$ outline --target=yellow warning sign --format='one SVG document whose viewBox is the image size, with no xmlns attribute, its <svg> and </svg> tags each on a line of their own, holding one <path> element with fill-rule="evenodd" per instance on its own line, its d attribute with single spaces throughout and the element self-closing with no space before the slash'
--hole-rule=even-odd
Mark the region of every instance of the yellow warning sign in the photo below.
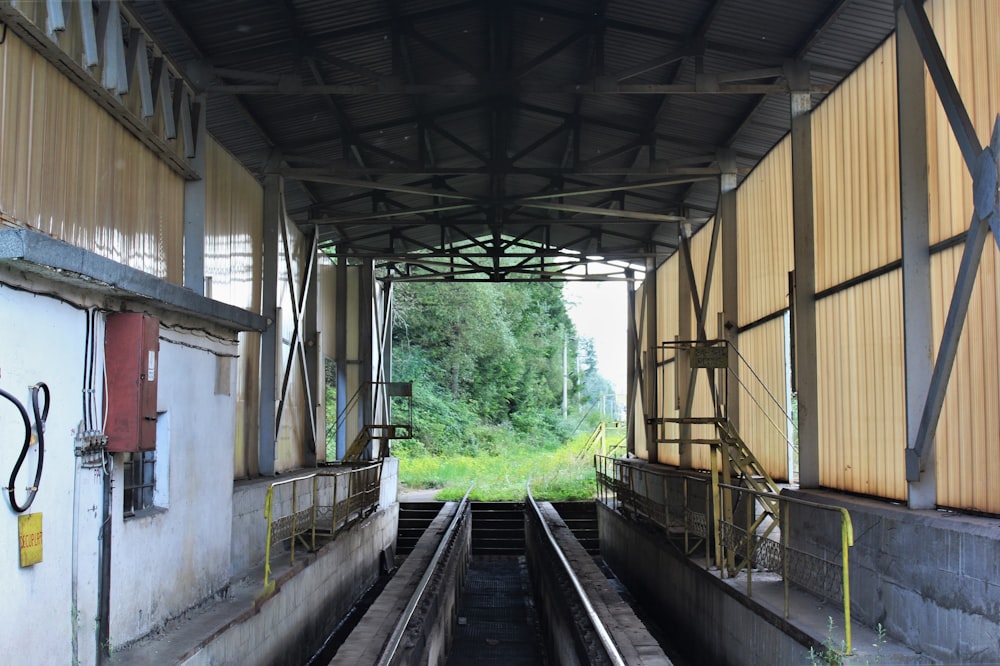
<svg viewBox="0 0 1000 666">
<path fill-rule="evenodd" d="M 43 550 L 42 517 L 42 513 L 18 515 L 18 522 L 20 557 L 20 567 L 27 567 L 41 562 Z"/>
</svg>

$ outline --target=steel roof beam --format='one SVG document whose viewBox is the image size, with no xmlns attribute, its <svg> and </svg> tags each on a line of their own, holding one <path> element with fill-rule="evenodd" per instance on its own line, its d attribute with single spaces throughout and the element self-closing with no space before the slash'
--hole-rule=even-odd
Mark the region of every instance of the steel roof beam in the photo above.
<svg viewBox="0 0 1000 666">
<path fill-rule="evenodd" d="M 340 224 L 380 220 L 431 213 L 480 207 L 478 204 L 450 204 L 417 208 L 411 208 L 395 211 L 386 211 L 363 215 L 356 215 L 345 217 L 329 217 L 313 218 L 309 220 L 309 224 L 323 225 Z"/>
<path fill-rule="evenodd" d="M 464 84 L 434 83 L 406 84 L 387 76 L 378 84 L 307 84 L 290 77 L 274 83 L 211 83 L 206 89 L 210 94 L 257 95 L 391 96 L 406 95 L 485 95 L 490 96 L 512 92 L 525 95 L 540 94 L 557 94 L 590 96 L 621 95 L 753 95 L 786 94 L 790 92 L 788 85 L 782 81 L 767 83 L 726 83 L 725 78 L 746 76 L 754 72 L 706 73 L 694 83 L 652 84 L 620 84 L 610 77 L 565 84 L 542 81 L 510 83 Z M 809 91 L 815 94 L 828 92 L 834 87 L 829 84 L 812 84 Z"/>
<path fill-rule="evenodd" d="M 579 196 L 615 192 L 641 190 L 683 184 L 695 181 L 714 180 L 715 174 L 695 175 L 685 177 L 626 182 L 610 185 L 597 185 L 583 189 L 554 192 L 549 192 L 519 197 L 511 202 L 519 204 L 528 201 L 535 201 L 547 199 Z"/>
<path fill-rule="evenodd" d="M 331 175 L 299 174 L 303 170 L 291 168 L 282 168 L 278 172 L 287 179 L 330 184 L 361 189 L 384 191 L 452 199 L 472 201 L 478 201 L 476 197 L 464 195 L 445 190 L 426 189 L 402 184 L 394 184 L 381 181 L 376 182 L 363 180 L 339 177 Z"/>
<path fill-rule="evenodd" d="M 488 175 L 493 172 L 488 167 L 424 167 L 420 166 L 406 167 L 387 166 L 383 167 L 355 167 L 341 163 L 321 168 L 304 168 L 282 167 L 282 174 L 287 172 L 288 177 L 307 181 L 320 177 L 349 178 L 372 175 L 396 175 L 414 177 L 430 176 L 451 177 Z M 510 167 L 503 172 L 510 175 L 530 175 L 546 178 L 575 175 L 579 176 L 610 177 L 623 176 L 652 177 L 657 176 L 698 179 L 699 177 L 716 175 L 720 173 L 717 166 L 701 167 L 673 167 L 666 163 L 658 163 L 649 168 L 610 167 Z"/>
<path fill-rule="evenodd" d="M 603 215 L 622 219 L 670 223 L 676 223 L 688 220 L 685 216 L 612 209 L 606 209 L 595 207 L 556 203 L 527 202 L 519 203 L 525 207 L 566 212 L 582 213 L 596 215 Z"/>
<path fill-rule="evenodd" d="M 846 7 L 853 0 L 839 0 L 830 9 L 811 29 L 808 37 L 799 44 L 791 58 L 798 61 L 802 61 L 815 44 L 819 43 L 826 32 L 838 19 Z M 752 120 L 768 99 L 768 95 L 760 95 L 749 106 L 747 111 L 740 122 L 724 144 L 723 148 L 732 148 L 736 141 L 746 128 L 750 126 Z M 844 78 L 850 73 L 849 71 L 837 72 L 817 66 L 809 66 L 810 72 L 820 72 L 833 75 L 839 79 Z M 683 200 L 689 196 L 692 188 L 690 186 L 684 194 Z M 763 156 L 750 156 L 755 163 Z M 787 127 L 782 127 L 782 131 L 788 131 Z M 738 152 L 736 157 L 742 157 Z"/>
</svg>

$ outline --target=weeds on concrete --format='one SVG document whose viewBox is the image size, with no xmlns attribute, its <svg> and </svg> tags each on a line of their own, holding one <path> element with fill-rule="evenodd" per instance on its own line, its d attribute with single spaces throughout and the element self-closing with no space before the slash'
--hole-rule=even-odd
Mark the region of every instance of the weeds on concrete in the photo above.
<svg viewBox="0 0 1000 666">
<path fill-rule="evenodd" d="M 847 663 L 861 663 L 852 659 L 848 661 L 846 643 L 842 640 L 838 646 L 833 637 L 836 625 L 832 618 L 828 616 L 827 636 L 820 648 L 810 647 L 808 658 L 810 666 L 840 666 Z M 872 659 L 866 658 L 864 662 L 865 666 L 876 666 L 881 664 L 883 647 L 887 641 L 886 631 L 881 622 L 876 625 L 876 642 L 871 645 L 876 650 Z"/>
</svg>

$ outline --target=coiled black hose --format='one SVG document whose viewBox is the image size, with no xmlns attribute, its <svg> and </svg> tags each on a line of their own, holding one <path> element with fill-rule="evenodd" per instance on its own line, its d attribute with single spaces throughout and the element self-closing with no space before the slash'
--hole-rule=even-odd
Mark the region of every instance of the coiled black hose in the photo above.
<svg viewBox="0 0 1000 666">
<path fill-rule="evenodd" d="M 0 395 L 15 405 L 23 420 L 25 431 L 25 436 L 20 453 L 11 473 L 7 489 L 10 503 L 15 512 L 22 513 L 30 507 L 37 493 L 42 473 L 44 460 L 44 431 L 50 404 L 50 392 L 48 386 L 42 382 L 30 387 L 32 407 L 38 439 L 38 456 L 35 477 L 24 506 L 18 504 L 15 495 L 15 488 L 16 478 L 24 461 L 31 444 L 31 423 L 25 408 L 17 398 L 0 388 Z M 38 394 L 40 390 L 44 397 L 44 405 L 40 409 Z"/>
</svg>

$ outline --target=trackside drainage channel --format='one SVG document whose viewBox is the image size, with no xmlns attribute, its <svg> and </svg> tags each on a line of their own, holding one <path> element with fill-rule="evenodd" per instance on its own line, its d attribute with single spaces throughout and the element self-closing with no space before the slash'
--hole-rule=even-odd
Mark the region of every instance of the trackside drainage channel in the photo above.
<svg viewBox="0 0 1000 666">
<path fill-rule="evenodd" d="M 598 555 L 596 513 L 590 503 L 562 503 L 556 508 L 547 503 L 528 502 L 401 503 L 396 571 L 371 589 L 309 664 L 449 664 L 501 664 L 505 666 L 578 664 L 671 664 L 654 633 L 647 631 L 631 608 L 616 592 L 622 589 Z"/>
</svg>

